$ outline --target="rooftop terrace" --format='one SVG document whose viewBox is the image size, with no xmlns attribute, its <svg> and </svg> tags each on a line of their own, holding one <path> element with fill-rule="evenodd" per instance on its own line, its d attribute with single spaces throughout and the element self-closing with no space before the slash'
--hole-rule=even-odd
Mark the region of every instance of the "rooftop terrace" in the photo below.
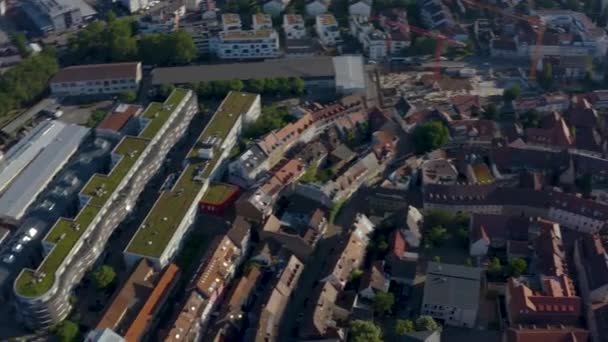
<svg viewBox="0 0 608 342">
<path fill-rule="evenodd" d="M 115 190 L 126 174 L 133 166 L 148 144 L 148 140 L 141 139 L 133 137 L 126 137 L 121 142 L 113 151 L 122 157 L 108 175 L 103 175 L 97 174 L 92 177 L 81 192 L 84 195 L 91 196 L 89 204 L 95 206 L 102 207 Z"/>
<path fill-rule="evenodd" d="M 154 257 L 159 257 L 165 249 L 167 243 L 171 238 L 196 198 L 203 185 L 204 180 L 208 178 L 217 165 L 223 153 L 221 146 L 224 140 L 240 117 L 248 110 L 255 100 L 257 95 L 237 92 L 231 92 L 224 100 L 198 139 L 186 158 L 187 166 L 171 190 L 162 193 L 142 225 L 127 248 L 126 252 Z M 198 151 L 209 138 L 218 138 L 213 147 L 213 157 L 208 160 L 198 157 Z"/>
<path fill-rule="evenodd" d="M 20 295 L 30 297 L 40 296 L 50 289 L 55 279 L 55 272 L 59 266 L 67 256 L 73 247 L 100 210 L 98 207 L 87 205 L 82 209 L 77 217 L 72 220 L 63 218 L 59 219 L 44 240 L 56 244 L 38 269 L 38 277 L 37 279 L 34 270 L 24 269 L 16 281 L 15 286 Z"/>
<path fill-rule="evenodd" d="M 146 139 L 152 139 L 171 115 L 174 109 L 182 100 L 187 94 L 189 90 L 183 89 L 175 89 L 163 104 L 154 102 L 155 103 L 150 103 L 142 115 L 143 117 L 151 120 L 140 134 L 139 137 Z"/>
</svg>

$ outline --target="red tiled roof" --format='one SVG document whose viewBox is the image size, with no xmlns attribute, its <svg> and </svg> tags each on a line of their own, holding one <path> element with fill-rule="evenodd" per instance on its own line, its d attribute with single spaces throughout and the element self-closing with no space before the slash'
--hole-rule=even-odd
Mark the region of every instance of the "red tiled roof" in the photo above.
<svg viewBox="0 0 608 342">
<path fill-rule="evenodd" d="M 168 295 L 173 285 L 178 278 L 180 270 L 175 264 L 169 264 L 158 281 L 154 289 L 133 321 L 124 336 L 126 341 L 139 341 L 144 335 L 149 327 L 150 322 L 153 320 L 154 316 L 158 311 L 160 307 Z"/>
<path fill-rule="evenodd" d="M 506 342 L 586 342 L 589 337 L 589 332 L 584 329 L 573 327 L 556 326 L 552 327 L 551 326 L 543 327 L 533 326 L 535 327 L 511 327 L 506 330 L 505 334 L 506 338 Z"/>
<path fill-rule="evenodd" d="M 403 257 L 404 253 L 406 252 L 407 246 L 406 242 L 399 230 L 395 230 L 392 235 L 391 242 L 391 251 L 393 255 L 399 258 Z"/>
<path fill-rule="evenodd" d="M 141 112 L 142 108 L 136 105 L 120 104 L 108 115 L 105 118 L 97 127 L 99 129 L 105 129 L 119 132 L 123 128 L 130 118 L 137 115 Z"/>
<path fill-rule="evenodd" d="M 64 68 L 61 70 L 52 78 L 51 83 L 62 82 L 75 82 L 91 80 L 129 79 L 134 79 L 137 77 L 140 66 L 140 62 L 127 62 L 125 63 L 96 64 L 73 66 Z"/>
</svg>

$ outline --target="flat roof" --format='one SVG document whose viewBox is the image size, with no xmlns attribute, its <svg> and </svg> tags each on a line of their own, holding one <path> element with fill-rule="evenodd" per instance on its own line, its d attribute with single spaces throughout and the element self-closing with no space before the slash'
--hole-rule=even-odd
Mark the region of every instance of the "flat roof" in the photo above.
<svg viewBox="0 0 608 342">
<path fill-rule="evenodd" d="M 126 252 L 142 255 L 156 257 L 160 256 L 190 207 L 203 186 L 203 179 L 207 179 L 215 168 L 223 152 L 220 147 L 224 139 L 229 133 L 237 121 L 251 106 L 256 99 L 257 95 L 232 91 L 228 94 L 214 115 L 201 134 L 185 160 L 187 166 L 178 179 L 171 190 L 162 193 L 128 246 Z M 198 150 L 210 139 L 216 139 L 213 149 L 213 157 L 209 160 L 203 159 L 198 156 Z"/>
<path fill-rule="evenodd" d="M 73 125 L 62 125 L 62 129 L 36 156 L 19 174 L 5 191 L 0 198 L 0 217 L 9 218 L 15 220 L 20 220 L 30 205 L 36 198 L 40 192 L 44 190 L 47 184 L 57 173 L 65 162 L 71 157 L 87 134 L 89 129 L 81 126 Z"/>
<path fill-rule="evenodd" d="M 344 89 L 365 89 L 366 84 L 363 58 L 360 56 L 340 56 L 332 58 L 336 74 L 336 87 Z"/>
<path fill-rule="evenodd" d="M 324 56 L 317 56 L 288 59 L 277 59 L 260 62 L 244 63 L 233 63 L 179 67 L 157 68 L 152 71 L 153 80 L 152 81 L 153 85 L 194 83 L 204 81 L 230 80 L 237 79 L 241 80 L 285 77 L 316 78 L 333 78 L 336 74 L 332 57 Z"/>
<path fill-rule="evenodd" d="M 60 218 L 51 229 L 44 239 L 46 243 L 54 244 L 53 248 L 43 261 L 36 271 L 24 268 L 15 281 L 15 289 L 21 296 L 34 297 L 42 295 L 52 287 L 55 277 L 55 272 L 94 219 L 115 189 L 138 159 L 150 140 L 130 136 L 124 138 L 112 152 L 123 156 L 113 168 L 109 175 L 94 175 L 80 193 L 94 195 L 74 219 Z M 165 103 L 165 107 L 161 112 L 174 108 L 183 99 L 183 95 L 187 94 L 187 90 L 181 89 L 175 89 Z M 169 116 L 159 112 L 159 114 L 152 115 L 152 122 L 146 127 L 146 131 L 153 122 L 156 128 L 150 131 L 156 133 Z M 36 273 L 38 273 L 38 279 L 36 279 Z"/>
<path fill-rule="evenodd" d="M 55 272 L 59 266 L 67 256 L 73 247 L 99 212 L 100 208 L 87 205 L 80 212 L 77 217 L 73 219 L 60 218 L 46 237 L 45 241 L 55 243 L 54 247 L 38 268 L 38 273 L 40 277 L 36 278 L 36 271 L 29 269 L 24 269 L 15 282 L 15 287 L 20 295 L 28 297 L 35 297 L 43 294 L 51 288 L 55 279 Z"/>
<path fill-rule="evenodd" d="M 135 163 L 150 141 L 134 137 L 125 137 L 113 151 L 116 154 L 122 157 L 112 169 L 108 175 L 95 174 L 86 185 L 80 193 L 91 197 L 89 204 L 95 206 L 101 207 L 113 193 L 126 174 Z"/>
<path fill-rule="evenodd" d="M 229 198 L 237 191 L 238 191 L 238 187 L 230 184 L 220 183 L 215 183 L 210 185 L 201 200 L 201 202 L 209 204 L 221 204 L 225 202 Z"/>
<path fill-rule="evenodd" d="M 0 190 L 7 186 L 40 152 L 43 149 L 56 138 L 66 125 L 62 122 L 51 120 L 53 121 L 43 121 L 34 128 L 16 144 L 9 149 L 2 157 L 0 164 Z"/>
<path fill-rule="evenodd" d="M 152 139 L 171 115 L 174 109 L 183 99 L 188 93 L 188 89 L 175 89 L 163 104 L 154 102 L 155 103 L 150 103 L 142 115 L 145 118 L 151 120 L 139 135 L 140 138 Z"/>
</svg>

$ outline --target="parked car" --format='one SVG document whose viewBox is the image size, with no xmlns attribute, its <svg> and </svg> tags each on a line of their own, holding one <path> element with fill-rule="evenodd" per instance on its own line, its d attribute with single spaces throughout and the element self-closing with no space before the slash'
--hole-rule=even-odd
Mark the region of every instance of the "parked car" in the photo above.
<svg viewBox="0 0 608 342">
<path fill-rule="evenodd" d="M 23 245 L 21 243 L 17 243 L 19 244 L 14 245 L 12 249 L 13 252 L 18 253 L 23 250 Z"/>
<path fill-rule="evenodd" d="M 16 257 L 12 254 L 7 254 L 9 255 L 5 255 L 2 260 L 5 263 L 10 264 L 14 262 L 15 258 Z"/>
<path fill-rule="evenodd" d="M 29 228 L 27 232 L 27 236 L 31 237 L 29 238 L 33 238 L 38 234 L 38 230 L 35 228 Z"/>
<path fill-rule="evenodd" d="M 25 236 L 22 236 L 20 240 L 19 239 L 20 243 L 25 244 L 31 241 L 33 239 L 29 236 L 27 235 L 23 235 Z"/>
</svg>

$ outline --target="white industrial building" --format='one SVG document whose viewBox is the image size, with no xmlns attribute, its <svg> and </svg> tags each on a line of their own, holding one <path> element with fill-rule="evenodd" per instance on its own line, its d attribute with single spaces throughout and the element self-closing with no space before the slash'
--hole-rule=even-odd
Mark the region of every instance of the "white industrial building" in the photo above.
<svg viewBox="0 0 608 342">
<path fill-rule="evenodd" d="M 61 70 L 51 79 L 50 87 L 52 95 L 61 96 L 97 95 L 104 94 L 117 94 L 129 91 L 137 91 L 142 78 L 142 70 L 140 62 L 128 62 L 124 63 L 94 64 L 68 67 Z"/>
<path fill-rule="evenodd" d="M 42 33 L 61 32 L 71 28 L 76 27 L 82 24 L 86 21 L 93 18 L 97 13 L 86 1 L 82 0 L 25 0 L 17 2 L 22 4 L 22 10 L 35 27 Z"/>
<path fill-rule="evenodd" d="M 335 84 L 337 92 L 343 94 L 351 94 L 365 91 L 366 87 L 366 78 L 364 66 L 363 57 L 359 55 L 354 55 L 352 56 L 338 56 L 333 58 L 332 60 L 335 72 Z"/>
<path fill-rule="evenodd" d="M 15 223 L 19 222 L 29 207 L 36 199 L 39 194 L 45 189 L 47 185 L 76 151 L 90 129 L 75 125 L 70 125 L 55 121 L 47 121 L 39 125 L 33 135 L 28 136 L 21 146 L 21 153 L 12 155 L 13 162 L 4 169 L 16 171 L 17 175 L 0 196 L 0 219 L 8 223 Z M 35 153 L 34 159 L 30 157 Z M 23 157 L 22 161 L 19 156 Z"/>
</svg>

